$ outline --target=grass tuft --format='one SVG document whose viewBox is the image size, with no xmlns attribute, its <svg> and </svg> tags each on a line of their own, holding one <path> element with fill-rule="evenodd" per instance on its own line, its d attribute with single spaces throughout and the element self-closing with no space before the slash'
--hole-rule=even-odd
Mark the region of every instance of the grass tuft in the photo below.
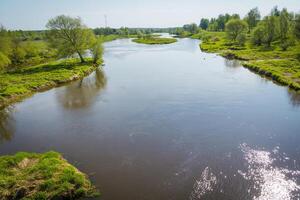
<svg viewBox="0 0 300 200">
<path fill-rule="evenodd" d="M 57 152 L 49 152 L 42 154 L 20 152 L 12 156 L 0 156 L 0 200 L 21 199 L 31 200 L 54 199 L 77 199 L 85 197 L 95 197 L 100 195 L 100 194 L 87 178 L 88 177 L 70 164 Z"/>
</svg>

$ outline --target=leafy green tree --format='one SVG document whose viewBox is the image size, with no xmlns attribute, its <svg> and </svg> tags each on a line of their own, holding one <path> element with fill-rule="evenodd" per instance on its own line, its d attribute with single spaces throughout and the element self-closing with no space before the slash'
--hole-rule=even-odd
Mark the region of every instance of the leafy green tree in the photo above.
<svg viewBox="0 0 300 200">
<path fill-rule="evenodd" d="M 261 16 L 259 11 L 257 7 L 252 9 L 247 13 L 247 14 L 245 18 L 246 23 L 247 22 L 249 30 L 250 33 L 251 31 L 257 24 L 260 19 Z"/>
<path fill-rule="evenodd" d="M 0 26 L 0 52 L 1 52 L 5 55 L 7 56 L 11 54 L 12 50 L 11 45 L 12 45 L 11 43 L 11 39 L 8 33 L 5 28 L 1 25 Z"/>
<path fill-rule="evenodd" d="M 271 11 L 271 16 L 279 17 L 280 16 L 280 12 L 278 8 L 278 6 L 275 6 Z"/>
<path fill-rule="evenodd" d="M 193 23 L 191 25 L 191 32 L 192 34 L 196 34 L 198 32 L 198 28 L 197 24 Z"/>
<path fill-rule="evenodd" d="M 16 33 L 12 35 L 12 49 L 11 60 L 14 65 L 17 65 L 23 63 L 25 59 L 26 53 L 26 52 L 22 45 L 22 40 L 18 35 L 17 33 Z"/>
<path fill-rule="evenodd" d="M 261 25 L 259 25 L 255 27 L 251 35 L 251 41 L 254 45 L 261 46 L 263 44 L 264 40 L 264 34 L 265 36 L 264 27 Z"/>
<path fill-rule="evenodd" d="M 199 25 L 201 29 L 206 30 L 208 29 L 209 23 L 209 19 L 202 18 L 200 22 L 200 25 Z"/>
<path fill-rule="evenodd" d="M 294 32 L 296 37 L 300 40 L 300 15 L 299 13 L 296 17 L 295 22 L 295 27 Z"/>
<path fill-rule="evenodd" d="M 93 45 L 95 41 L 95 37 L 94 33 L 83 24 L 80 18 L 73 18 L 65 15 L 61 15 L 49 20 L 46 26 L 49 29 L 48 34 L 48 38 L 53 47 L 57 48 L 60 56 L 62 57 L 71 56 L 77 53 L 82 63 L 84 60 L 83 55 L 87 49 L 88 49 Z"/>
<path fill-rule="evenodd" d="M 238 45 L 243 46 L 245 43 L 247 39 L 246 33 L 242 32 L 244 33 L 239 34 L 236 39 Z"/>
<path fill-rule="evenodd" d="M 289 18 L 290 16 L 287 10 L 288 9 L 284 9 L 280 12 L 279 21 L 279 35 L 282 49 L 285 50 L 291 45 L 291 23 Z"/>
<path fill-rule="evenodd" d="M 11 65 L 11 62 L 9 58 L 6 56 L 8 55 L 6 55 L 0 51 L 0 71 L 7 67 L 10 63 Z"/>
<path fill-rule="evenodd" d="M 238 14 L 232 14 L 226 22 L 227 22 L 231 19 L 240 19 L 240 15 Z"/>
<path fill-rule="evenodd" d="M 2 70 L 8 66 L 10 63 L 11 65 L 11 61 L 9 57 L 11 55 L 12 51 L 12 46 L 11 48 L 12 43 L 11 42 L 11 38 L 9 37 L 7 32 L 3 26 L 0 26 L 0 70 Z"/>
<path fill-rule="evenodd" d="M 226 32 L 228 39 L 232 40 L 233 41 L 237 42 L 237 37 L 238 39 L 239 35 L 244 34 L 247 29 L 247 25 L 245 21 L 238 19 L 231 19 L 226 25 Z"/>
<path fill-rule="evenodd" d="M 101 58 L 102 53 L 103 55 L 103 41 L 102 37 L 101 37 L 97 38 L 97 39 L 91 47 L 90 50 L 93 56 L 93 63 L 97 64 L 97 62 L 98 64 Z"/>
<path fill-rule="evenodd" d="M 276 39 L 278 26 L 277 25 L 277 21 L 275 16 L 266 16 L 264 20 L 262 26 L 263 24 L 264 30 L 264 36 L 265 34 L 264 41 L 264 45 L 265 43 L 267 47 L 270 47 L 272 42 Z"/>
<path fill-rule="evenodd" d="M 184 31 L 191 32 L 189 33 L 196 34 L 198 32 L 198 28 L 197 24 L 193 23 L 191 24 L 185 24 L 183 27 Z"/>
<path fill-rule="evenodd" d="M 227 19 L 229 19 L 228 15 L 227 17 L 223 15 L 219 15 L 216 21 L 217 21 L 217 31 L 224 31 L 225 29 L 225 25 L 227 21 Z"/>
</svg>

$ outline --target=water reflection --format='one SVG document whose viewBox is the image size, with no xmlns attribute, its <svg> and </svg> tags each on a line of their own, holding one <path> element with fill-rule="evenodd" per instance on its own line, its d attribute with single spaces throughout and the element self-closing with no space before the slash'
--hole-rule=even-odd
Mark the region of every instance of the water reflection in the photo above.
<svg viewBox="0 0 300 200">
<path fill-rule="evenodd" d="M 287 90 L 287 91 L 290 101 L 291 104 L 296 107 L 300 106 L 300 92 L 293 91 L 291 90 Z"/>
<path fill-rule="evenodd" d="M 61 90 L 58 90 L 57 95 L 58 102 L 62 104 L 64 108 L 85 108 L 91 106 L 94 102 L 99 94 L 105 87 L 107 83 L 107 79 L 104 73 L 101 69 L 98 68 L 92 75 L 65 87 Z"/>
<path fill-rule="evenodd" d="M 231 59 L 224 59 L 224 63 L 226 67 L 233 68 L 237 68 L 241 66 L 240 62 L 239 61 L 234 59 L 230 60 Z"/>
<path fill-rule="evenodd" d="M 0 142 L 6 141 L 10 141 L 13 138 L 15 129 L 15 121 L 12 116 L 11 113 L 13 108 L 11 107 L 9 107 L 2 110 L 0 110 Z"/>
</svg>

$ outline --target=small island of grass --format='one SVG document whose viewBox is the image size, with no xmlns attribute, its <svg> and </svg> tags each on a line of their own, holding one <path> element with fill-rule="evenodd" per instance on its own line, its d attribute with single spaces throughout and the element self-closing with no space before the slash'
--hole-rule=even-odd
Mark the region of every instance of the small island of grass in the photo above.
<svg viewBox="0 0 300 200">
<path fill-rule="evenodd" d="M 49 152 L 42 154 L 20 152 L 12 156 L 0 156 L 0 200 L 20 199 L 29 200 L 60 199 L 78 199 L 88 197 L 95 197 L 100 195 L 95 188 L 87 178 L 88 177 L 66 161 L 59 153 L 53 152 Z"/>
<path fill-rule="evenodd" d="M 167 38 L 153 37 L 149 37 L 147 38 L 141 38 L 133 39 L 133 42 L 139 43 L 152 45 L 159 44 L 169 44 L 177 42 L 177 39 L 173 38 Z"/>
</svg>

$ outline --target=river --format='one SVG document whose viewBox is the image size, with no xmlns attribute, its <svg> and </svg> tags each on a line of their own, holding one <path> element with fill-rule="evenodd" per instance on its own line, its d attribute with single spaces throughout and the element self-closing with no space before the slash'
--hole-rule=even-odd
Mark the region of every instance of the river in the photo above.
<svg viewBox="0 0 300 200">
<path fill-rule="evenodd" d="M 13 154 L 19 151 L 42 152 L 53 150 L 63 153 L 64 157 L 82 171 L 88 174 L 93 182 L 101 191 L 103 200 L 184 200 L 211 199 L 234 200 L 246 199 L 271 200 L 300 199 L 300 95 L 257 75 L 242 67 L 238 61 L 231 61 L 216 55 L 203 52 L 199 49 L 199 41 L 191 39 L 179 39 L 177 43 L 162 46 L 156 45 L 150 46 L 132 43 L 130 39 L 122 39 L 106 43 L 104 56 L 105 66 L 84 79 L 61 87 L 37 94 L 1 112 L 0 121 L 0 155 Z"/>
</svg>

